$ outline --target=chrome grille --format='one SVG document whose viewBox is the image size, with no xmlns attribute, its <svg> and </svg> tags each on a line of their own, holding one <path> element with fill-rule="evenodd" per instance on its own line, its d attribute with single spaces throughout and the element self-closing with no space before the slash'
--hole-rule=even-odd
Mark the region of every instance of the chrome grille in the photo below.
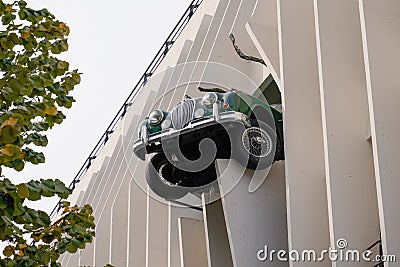
<svg viewBox="0 0 400 267">
<path fill-rule="evenodd" d="M 173 124 L 174 128 L 178 130 L 184 128 L 192 119 L 195 105 L 194 100 L 183 100 L 183 101 L 177 104 L 174 108 L 171 113 L 171 120 Z"/>
</svg>

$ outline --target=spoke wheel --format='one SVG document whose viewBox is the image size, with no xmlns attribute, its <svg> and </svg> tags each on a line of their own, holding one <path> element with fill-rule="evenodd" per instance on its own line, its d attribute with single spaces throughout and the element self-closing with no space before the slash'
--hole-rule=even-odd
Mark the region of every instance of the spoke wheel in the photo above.
<svg viewBox="0 0 400 267">
<path fill-rule="evenodd" d="M 264 169 L 270 167 L 273 163 L 276 150 L 276 131 L 264 122 L 252 120 L 251 123 L 251 127 L 247 128 L 241 128 L 233 129 L 231 136 L 232 140 L 231 140 L 233 152 L 232 157 L 236 159 L 239 163 L 249 169 L 256 170 Z"/>
<path fill-rule="evenodd" d="M 248 128 L 243 132 L 242 139 L 242 144 L 245 149 L 250 155 L 261 158 L 268 156 L 272 151 L 272 144 L 273 142 L 271 138 L 265 131 L 258 127 L 250 127 L 252 128 Z"/>
</svg>

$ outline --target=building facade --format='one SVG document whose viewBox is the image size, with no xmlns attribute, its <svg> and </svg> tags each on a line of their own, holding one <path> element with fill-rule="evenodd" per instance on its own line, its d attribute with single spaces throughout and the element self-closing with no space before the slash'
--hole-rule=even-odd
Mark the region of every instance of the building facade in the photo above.
<svg viewBox="0 0 400 267">
<path fill-rule="evenodd" d="M 400 121 L 395 114 L 400 114 L 400 67 L 400 2 L 396 0 L 340 0 L 334 1 L 312 0 L 204 0 L 175 41 L 144 87 L 135 93 L 133 101 L 109 138 L 78 183 L 69 201 L 79 204 L 92 204 L 97 225 L 95 241 L 75 255 L 66 254 L 62 259 L 62 266 L 103 266 L 108 263 L 118 266 L 143 267 L 185 267 L 330 266 L 376 266 L 375 255 L 400 255 L 400 213 L 397 205 L 400 200 Z M 134 156 L 132 148 L 141 121 L 155 108 L 169 110 L 185 95 L 202 96 L 196 89 L 200 83 L 239 89 L 253 95 L 263 94 L 269 102 L 282 105 L 285 143 L 285 161 L 275 162 L 270 170 L 255 172 L 241 168 L 234 160 L 218 160 L 219 187 L 216 198 L 210 191 L 193 197 L 196 208 L 165 201 L 152 194 L 143 177 L 147 163 Z M 332 249 L 345 252 L 351 249 L 362 252 L 373 244 L 369 263 L 366 259 L 333 261 L 327 256 L 320 258 L 322 251 Z M 243 52 L 263 59 L 267 66 L 240 58 L 235 51 L 229 38 L 230 32 L 235 35 L 237 44 Z M 301 254 L 310 250 L 316 251 L 316 260 L 301 259 Z M 400 266 L 395 262 L 385 262 L 383 266 Z M 251 183 L 259 184 L 254 190 L 250 188 Z M 278 257 L 278 250 L 286 251 Z M 301 253 L 298 260 L 294 251 Z M 285 261 L 289 256 L 295 259 Z"/>
</svg>

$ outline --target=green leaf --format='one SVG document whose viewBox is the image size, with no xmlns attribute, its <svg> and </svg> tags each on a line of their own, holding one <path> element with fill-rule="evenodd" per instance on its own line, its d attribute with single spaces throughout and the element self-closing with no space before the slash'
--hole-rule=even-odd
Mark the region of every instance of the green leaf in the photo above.
<svg viewBox="0 0 400 267">
<path fill-rule="evenodd" d="M 50 225 L 51 221 L 50 222 L 50 218 L 48 214 L 42 211 L 38 211 L 38 215 L 39 215 L 37 220 L 38 221 L 36 222 L 42 226 L 46 227 Z"/>
<path fill-rule="evenodd" d="M 61 52 L 63 52 L 67 51 L 69 47 L 68 46 L 67 39 L 65 39 L 61 41 L 59 47 L 61 48 L 59 48 Z"/>
<path fill-rule="evenodd" d="M 86 227 L 83 226 L 79 224 L 74 224 L 73 226 L 72 224 L 72 229 L 74 233 L 83 234 L 86 232 Z"/>
<path fill-rule="evenodd" d="M 36 223 L 36 221 L 39 216 L 38 211 L 37 211 L 33 209 L 29 209 L 27 212 L 32 219 L 32 223 Z"/>
<path fill-rule="evenodd" d="M 22 201 L 24 200 L 16 199 L 15 198 L 14 205 L 14 209 L 13 216 L 16 217 L 19 216 L 25 212 L 25 208 L 22 205 Z M 14 221 L 16 221 L 15 217 L 14 219 Z"/>
<path fill-rule="evenodd" d="M 55 237 L 53 235 L 47 234 L 42 237 L 43 242 L 47 243 L 48 244 L 49 244 L 53 241 Z"/>
<path fill-rule="evenodd" d="M 82 249 L 86 248 L 85 247 L 85 242 L 82 241 L 84 240 L 80 240 L 77 238 L 73 238 L 71 241 L 75 247 Z"/>
<path fill-rule="evenodd" d="M 25 154 L 25 161 L 32 162 L 30 163 L 35 164 L 44 163 L 45 161 L 44 154 L 41 152 L 36 152 L 31 149 L 27 148 L 22 149 L 22 150 Z"/>
<path fill-rule="evenodd" d="M 78 84 L 82 81 L 81 80 L 80 74 L 79 74 L 75 72 L 74 74 L 73 72 L 72 78 L 74 82 L 74 85 Z"/>
<path fill-rule="evenodd" d="M 3 143 L 7 143 L 10 144 L 14 142 L 19 134 L 18 130 L 11 126 L 5 126 L 0 132 L 0 139 Z"/>
<path fill-rule="evenodd" d="M 62 267 L 62 265 L 60 263 L 56 262 L 51 262 L 51 266 L 49 267 Z"/>
<path fill-rule="evenodd" d="M 23 44 L 23 45 L 27 52 L 32 52 L 34 49 L 34 43 L 30 41 L 28 41 Z M 28 65 L 28 67 L 31 66 L 33 65 Z M 35 63 L 33 62 L 32 62 L 30 63 Z"/>
<path fill-rule="evenodd" d="M 1 216 L 1 217 L 5 224 L 9 226 L 13 226 L 14 225 L 12 221 L 6 216 Z"/>
<path fill-rule="evenodd" d="M 16 18 L 15 15 L 14 15 L 11 13 L 7 14 L 2 16 L 2 22 L 4 25 L 8 25 L 9 24 Z"/>
<path fill-rule="evenodd" d="M 61 52 L 60 48 L 58 44 L 53 44 L 51 48 L 51 52 L 54 54 L 60 54 L 62 51 Z"/>
<path fill-rule="evenodd" d="M 0 151 L 2 154 L 10 157 L 14 156 L 15 152 L 15 146 L 11 144 L 7 144 L 1 148 Z"/>
<path fill-rule="evenodd" d="M 36 30 L 44 32 L 48 32 L 50 31 L 47 26 L 46 24 L 42 23 L 43 24 L 39 24 L 37 28 L 36 29 Z"/>
<path fill-rule="evenodd" d="M 54 196 L 55 192 L 55 186 L 54 181 L 50 179 L 46 180 L 41 179 L 41 184 L 40 184 L 42 195 L 46 197 L 50 197 Z"/>
<path fill-rule="evenodd" d="M 3 251 L 3 254 L 7 257 L 11 257 L 14 253 L 14 249 L 10 246 L 6 246 Z"/>
<path fill-rule="evenodd" d="M 14 90 L 18 92 L 22 92 L 24 91 L 24 87 L 20 82 L 18 79 L 12 79 L 9 83 L 10 86 L 12 90 Z"/>
<path fill-rule="evenodd" d="M 27 3 L 25 1 L 21 0 L 17 2 L 19 3 L 18 4 L 20 8 L 23 8 L 27 6 Z"/>
<path fill-rule="evenodd" d="M 67 246 L 65 245 L 60 245 L 59 249 L 59 253 L 62 254 L 66 251 L 67 251 Z"/>
<path fill-rule="evenodd" d="M 66 187 L 64 183 L 57 179 L 55 181 L 55 191 L 59 196 L 59 197 L 64 199 L 68 197 L 72 192 L 72 190 L 67 187 Z"/>
<path fill-rule="evenodd" d="M 21 20 L 25 20 L 26 18 L 26 14 L 24 10 L 20 10 L 18 13 L 19 17 Z"/>
<path fill-rule="evenodd" d="M 37 88 L 44 87 L 44 83 L 42 79 L 41 80 L 40 76 L 36 75 L 33 75 L 29 77 L 29 80 L 33 86 L 33 87 Z"/>
<path fill-rule="evenodd" d="M 0 209 L 5 209 L 7 207 L 7 203 L 3 197 L 3 194 L 0 194 Z"/>
<path fill-rule="evenodd" d="M 16 171 L 22 171 L 24 169 L 25 163 L 20 159 L 15 159 L 13 162 L 13 166 Z"/>
<path fill-rule="evenodd" d="M 52 76 L 48 73 L 45 73 L 41 75 L 40 78 L 41 78 L 43 82 L 43 86 L 41 87 L 46 87 L 51 85 L 52 83 L 53 85 L 54 80 Z"/>
<path fill-rule="evenodd" d="M 29 190 L 29 195 L 28 199 L 32 201 L 35 201 L 40 199 L 41 197 L 41 191 L 39 187 L 33 182 L 37 182 L 35 181 L 30 181 L 27 185 L 27 186 Z"/>
<path fill-rule="evenodd" d="M 17 185 L 17 193 L 20 198 L 28 198 L 29 196 L 29 191 L 28 186 L 24 183 L 20 183 L 22 184 Z"/>
<path fill-rule="evenodd" d="M 57 67 L 59 69 L 64 69 L 62 70 L 66 69 L 66 71 L 69 67 L 69 63 L 65 61 L 60 60 L 59 62 L 58 60 Z"/>
<path fill-rule="evenodd" d="M 67 251 L 70 253 L 74 253 L 76 252 L 78 248 L 71 242 L 67 245 Z"/>
<path fill-rule="evenodd" d="M 30 212 L 26 212 L 21 216 L 24 222 L 24 223 L 28 224 L 29 222 L 29 224 L 33 222 L 33 219 L 29 213 Z M 24 227 L 25 229 L 27 228 L 25 227 Z M 29 230 L 29 229 L 30 228 L 26 229 Z"/>
</svg>

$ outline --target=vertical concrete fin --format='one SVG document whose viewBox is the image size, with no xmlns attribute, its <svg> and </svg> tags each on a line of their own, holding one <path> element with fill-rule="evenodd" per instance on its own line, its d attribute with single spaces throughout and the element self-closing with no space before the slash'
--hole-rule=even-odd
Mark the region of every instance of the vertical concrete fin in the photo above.
<svg viewBox="0 0 400 267">
<path fill-rule="evenodd" d="M 190 218 L 185 218 L 183 217 L 178 219 L 181 254 L 181 267 L 208 267 L 207 260 L 206 246 L 204 230 L 204 225 L 203 221 Z"/>
<path fill-rule="evenodd" d="M 277 5 L 277 1 L 265 1 L 259 0 L 252 16 L 246 25 L 246 29 L 255 46 L 267 65 L 275 81 L 279 85 L 281 80 L 280 73 L 279 43 L 278 36 L 278 26 Z"/>
<path fill-rule="evenodd" d="M 400 95 L 400 69 L 398 65 L 400 61 L 400 54 L 398 50 L 400 46 L 400 2 L 395 0 L 383 1 L 359 0 L 363 47 L 371 127 L 371 132 L 379 211 L 381 235 L 384 255 L 400 255 L 400 232 L 400 214 L 397 209 L 400 202 L 400 196 L 399 192 L 400 186 L 400 124 L 398 119 L 394 119 L 393 114 L 400 114 L 400 107 L 399 103 Z M 384 263 L 388 266 L 396 266 L 396 263 Z"/>
<path fill-rule="evenodd" d="M 204 223 L 207 247 L 208 267 L 216 267 L 220 266 L 229 267 L 233 267 L 233 261 L 229 243 L 225 220 L 224 213 L 221 200 L 218 200 L 212 203 L 206 205 L 205 203 L 204 194 L 202 195 Z"/>
<path fill-rule="evenodd" d="M 349 247 L 362 251 L 379 238 L 379 221 L 374 168 L 371 144 L 365 138 L 365 132 L 368 127 L 368 115 L 369 117 L 367 90 L 359 13 L 359 6 L 357 1 L 338 0 L 333 2 L 314 0 L 316 20 L 315 20 L 317 39 L 318 63 L 321 95 L 322 119 L 323 125 L 325 169 L 327 182 L 328 209 L 331 246 L 337 248 L 339 239 L 346 239 Z M 352 262 L 350 266 L 365 266 L 365 262 Z M 335 266 L 349 266 L 347 262 L 337 262 Z"/>
</svg>

